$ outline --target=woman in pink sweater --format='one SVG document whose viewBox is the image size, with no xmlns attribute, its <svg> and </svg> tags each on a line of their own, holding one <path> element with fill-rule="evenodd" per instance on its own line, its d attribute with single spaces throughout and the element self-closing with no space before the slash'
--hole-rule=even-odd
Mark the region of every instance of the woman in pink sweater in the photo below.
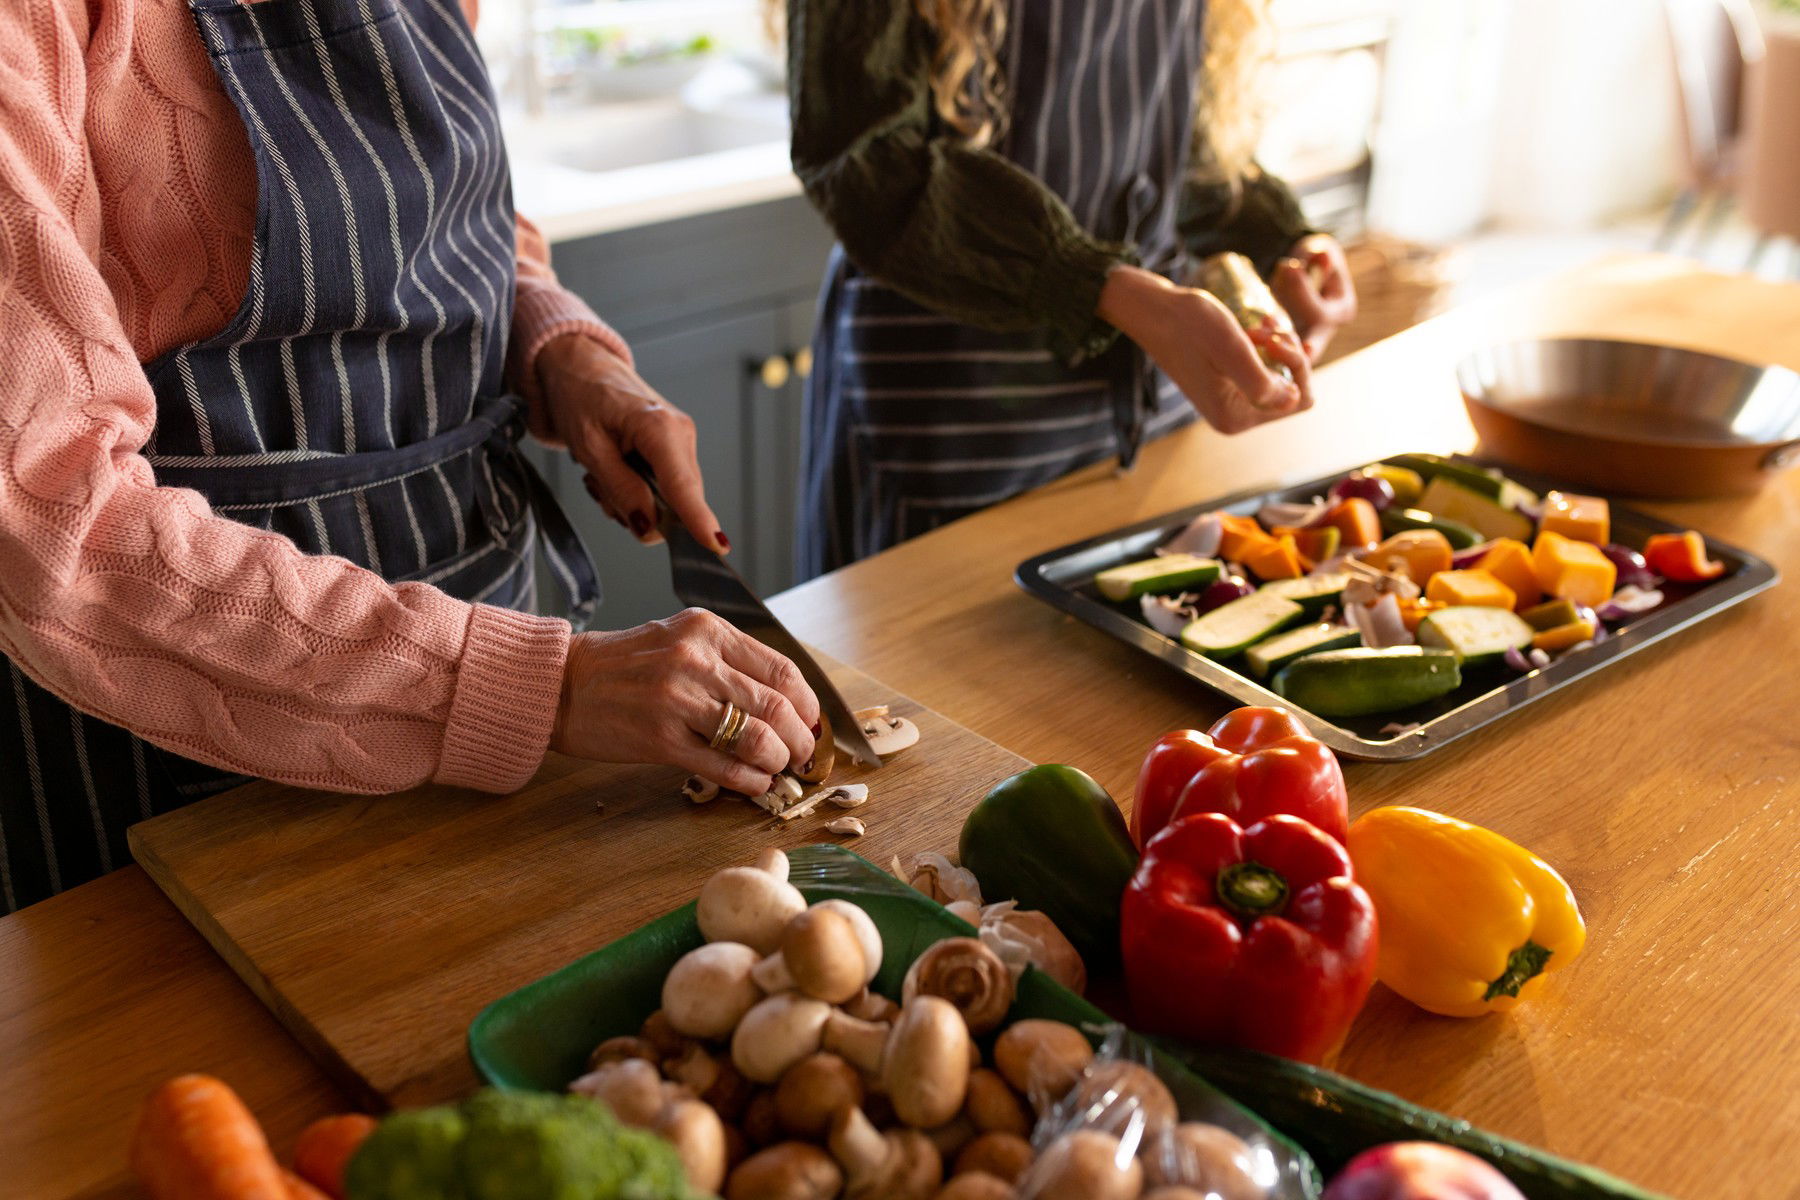
<svg viewBox="0 0 1800 1200">
<path fill-rule="evenodd" d="M 626 345 L 551 275 L 542 239 L 514 214 L 492 96 L 470 32 L 475 0 L 9 0 L 0 11 L 0 609 L 0 901 L 10 910 L 124 863 L 126 824 L 251 776 L 346 792 L 389 792 L 429 781 L 502 793 L 525 784 L 549 748 L 601 760 L 663 762 L 751 793 L 813 749 L 818 704 L 788 660 L 695 611 L 627 631 L 572 634 L 569 621 L 534 615 L 533 550 L 541 548 L 580 618 L 597 597 L 593 572 L 567 522 L 516 447 L 522 427 L 574 454 L 598 503 L 645 541 L 653 539 L 653 498 L 624 460 L 634 451 L 650 462 L 679 517 L 702 541 L 728 549 L 703 496 L 691 422 L 634 374 Z"/>
</svg>

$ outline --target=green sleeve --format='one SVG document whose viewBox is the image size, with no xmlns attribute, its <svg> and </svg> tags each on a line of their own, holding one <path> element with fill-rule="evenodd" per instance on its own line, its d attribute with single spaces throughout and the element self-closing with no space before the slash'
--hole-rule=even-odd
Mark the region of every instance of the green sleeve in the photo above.
<svg viewBox="0 0 1800 1200">
<path fill-rule="evenodd" d="M 1178 229 L 1184 245 L 1197 259 L 1228 251 L 1240 252 L 1253 261 L 1261 275 L 1268 276 L 1295 241 L 1313 231 L 1306 222 L 1299 203 L 1289 186 L 1254 163 L 1243 178 L 1235 181 L 1223 175 L 1204 133 L 1204 120 L 1196 123 L 1189 175 L 1184 182 L 1178 210 Z"/>
<path fill-rule="evenodd" d="M 789 84 L 793 123 L 792 160 L 807 195 L 832 227 L 853 263 L 916 302 L 949 317 L 998 332 L 1047 329 L 1056 352 L 1068 361 L 1091 357 L 1111 344 L 1117 332 L 1094 313 L 1106 275 L 1116 264 L 1136 261 L 1129 247 L 1099 241 L 1084 230 L 1061 200 L 1034 176 L 991 150 L 975 148 L 948 134 L 934 114 L 929 84 L 935 37 L 908 0 L 789 0 Z"/>
</svg>

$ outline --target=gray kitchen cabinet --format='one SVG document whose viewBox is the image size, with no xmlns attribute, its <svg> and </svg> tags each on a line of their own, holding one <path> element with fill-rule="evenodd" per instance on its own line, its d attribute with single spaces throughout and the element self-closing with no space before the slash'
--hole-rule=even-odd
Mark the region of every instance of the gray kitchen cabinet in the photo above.
<svg viewBox="0 0 1800 1200">
<path fill-rule="evenodd" d="M 639 372 L 668 399 L 694 417 L 709 500 L 733 545 L 731 561 L 761 595 L 769 595 L 793 583 L 792 564 L 802 425 L 803 384 L 816 295 L 831 237 L 801 197 L 787 199 L 559 244 L 552 250 L 559 277 L 630 340 Z M 593 627 L 616 630 L 669 614 L 680 608 L 670 589 L 667 556 L 661 547 L 644 547 L 602 513 L 583 487 L 581 470 L 561 453 L 534 453 L 597 562 L 606 595 Z"/>
</svg>

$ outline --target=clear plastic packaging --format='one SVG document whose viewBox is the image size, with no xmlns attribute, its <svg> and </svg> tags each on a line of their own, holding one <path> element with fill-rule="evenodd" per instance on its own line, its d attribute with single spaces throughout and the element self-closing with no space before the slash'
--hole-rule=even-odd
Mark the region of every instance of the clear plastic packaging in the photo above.
<svg viewBox="0 0 1800 1200">
<path fill-rule="evenodd" d="M 1113 1196 L 1165 1200 L 1313 1200 L 1320 1192 L 1313 1164 L 1291 1147 L 1268 1136 L 1262 1125 L 1241 1107 L 1186 1072 L 1172 1072 L 1173 1087 L 1155 1070 L 1157 1056 L 1147 1044 L 1120 1025 L 1110 1025 L 1095 1056 L 1059 1100 L 1040 1087 L 1029 1098 L 1040 1115 L 1031 1139 L 1037 1156 L 1015 1185 L 1019 1200 L 1108 1200 Z M 1037 1074 L 1061 1086 L 1055 1070 Z"/>
</svg>

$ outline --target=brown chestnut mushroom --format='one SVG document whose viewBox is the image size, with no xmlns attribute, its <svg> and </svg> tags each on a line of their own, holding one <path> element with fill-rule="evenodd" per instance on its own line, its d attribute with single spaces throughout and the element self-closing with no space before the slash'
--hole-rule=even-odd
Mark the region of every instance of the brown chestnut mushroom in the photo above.
<svg viewBox="0 0 1800 1200">
<path fill-rule="evenodd" d="M 800 766 L 791 769 L 793 774 L 804 782 L 816 785 L 825 783 L 831 775 L 836 759 L 836 748 L 829 718 L 821 712 L 819 719 L 819 731 L 816 736 L 813 756 Z"/>
<path fill-rule="evenodd" d="M 978 1132 L 964 1113 L 960 1113 L 947 1123 L 924 1132 L 945 1162 L 952 1162 L 965 1146 L 975 1138 Z"/>
<path fill-rule="evenodd" d="M 835 1114 L 845 1108 L 860 1106 L 865 1095 L 861 1074 L 840 1056 L 821 1051 L 801 1060 L 783 1074 L 774 1094 L 776 1111 L 781 1127 L 789 1136 L 816 1141 L 825 1135 Z"/>
<path fill-rule="evenodd" d="M 840 912 L 816 906 L 796 915 L 784 929 L 779 950 L 753 965 L 751 976 L 755 986 L 770 994 L 794 990 L 834 1005 L 851 999 L 863 988 L 866 978 L 863 944 L 853 923 Z"/>
<path fill-rule="evenodd" d="M 773 1090 L 759 1090 L 753 1094 L 745 1107 L 741 1120 L 742 1132 L 751 1147 L 760 1149 L 776 1144 L 783 1139 Z"/>
<path fill-rule="evenodd" d="M 856 933 L 863 950 L 865 966 L 865 984 L 872 980 L 879 971 L 883 960 L 883 944 L 881 935 L 872 918 L 859 906 L 849 901 L 835 898 L 821 901 L 811 907 L 816 910 L 836 912 L 850 922 Z"/>
<path fill-rule="evenodd" d="M 804 1143 L 790 1142 L 774 1145 L 747 1158 L 732 1171 L 725 1187 L 725 1200 L 835 1200 L 843 1186 L 843 1173 L 835 1161 L 821 1149 Z"/>
<path fill-rule="evenodd" d="M 587 1096 L 603 1102 L 623 1124 L 640 1128 L 651 1128 L 665 1104 L 663 1081 L 654 1064 L 641 1059 L 633 1058 L 607 1063 L 571 1083 L 568 1090 L 572 1093 Z"/>
<path fill-rule="evenodd" d="M 764 999 L 747 1012 L 731 1038 L 731 1055 L 733 1063 L 746 1078 L 756 1083 L 773 1084 L 794 1064 L 819 1050 L 823 1031 L 827 1020 L 834 1010 L 822 1001 L 790 993 L 784 993 Z"/>
<path fill-rule="evenodd" d="M 1012 1185 L 994 1176 L 981 1172 L 961 1173 L 952 1178 L 938 1194 L 935 1200 L 1017 1200 L 1017 1194 Z"/>
<path fill-rule="evenodd" d="M 1177 1105 L 1167 1086 L 1149 1069 L 1135 1062 L 1115 1060 L 1089 1065 L 1071 1091 L 1076 1109 L 1088 1114 L 1088 1125 L 1124 1137 L 1134 1126 L 1138 1131 L 1134 1139 L 1141 1141 L 1162 1134 L 1180 1120 Z"/>
<path fill-rule="evenodd" d="M 846 1200 L 931 1200 L 942 1183 L 942 1159 L 927 1137 L 915 1130 L 903 1129 L 882 1134 L 859 1108 L 843 1108 L 833 1119 L 827 1139 L 833 1156 L 844 1168 L 848 1183 Z"/>
<path fill-rule="evenodd" d="M 953 1004 L 936 996 L 921 995 L 906 1003 L 889 1036 L 882 1064 L 882 1081 L 900 1121 L 917 1129 L 930 1129 L 951 1121 L 963 1107 L 970 1070 L 968 1027 Z"/>
<path fill-rule="evenodd" d="M 596 1046 L 588 1058 L 587 1068 L 590 1073 L 606 1063 L 636 1058 L 655 1063 L 659 1057 L 656 1048 L 646 1038 L 630 1036 L 620 1036 L 606 1039 Z"/>
<path fill-rule="evenodd" d="M 964 1111 L 980 1133 L 998 1132 L 1027 1137 L 1031 1133 L 1032 1119 L 1023 1101 L 996 1071 L 986 1068 L 971 1071 Z"/>
<path fill-rule="evenodd" d="M 1014 1000 L 1014 979 L 996 954 L 976 938 L 958 937 L 940 940 L 918 957 L 908 971 L 903 986 L 903 1004 L 919 994 L 942 997 L 952 1003 L 963 1016 L 970 1032 L 979 1036 L 998 1028 Z"/>
<path fill-rule="evenodd" d="M 1052 1143 L 1034 1166 L 1028 1180 L 1035 1185 L 1034 1200 L 1137 1200 L 1142 1189 L 1143 1169 L 1134 1156 L 1125 1151 L 1118 1137 L 1096 1130 L 1083 1129 L 1065 1134 Z"/>
<path fill-rule="evenodd" d="M 984 1133 L 974 1139 L 964 1147 L 955 1159 L 954 1174 L 960 1175 L 968 1172 L 984 1173 L 1000 1178 L 1011 1186 L 1034 1161 L 1035 1153 L 1030 1143 L 1025 1137 L 1009 1133 Z"/>
<path fill-rule="evenodd" d="M 1139 1151 L 1148 1184 L 1161 1187 L 1185 1186 L 1227 1200 L 1264 1200 L 1268 1191 L 1256 1178 L 1257 1156 L 1248 1144 L 1231 1132 L 1206 1122 L 1184 1122 L 1165 1129 L 1146 1141 Z"/>
<path fill-rule="evenodd" d="M 1001 1033 L 994 1045 L 995 1068 L 1013 1089 L 1029 1098 L 1035 1108 L 1041 1110 L 1067 1093 L 1093 1058 L 1093 1050 L 1087 1038 L 1078 1029 L 1061 1022 L 1038 1019 L 1027 1019 L 1016 1022 Z"/>
<path fill-rule="evenodd" d="M 1214 1194 L 1197 1190 L 1193 1188 L 1178 1185 L 1155 1187 L 1141 1194 L 1140 1200 L 1219 1200 Z"/>
<path fill-rule="evenodd" d="M 724 1128 L 727 1168 L 728 1173 L 748 1157 L 751 1147 L 744 1133 L 732 1123 L 724 1123 Z"/>
<path fill-rule="evenodd" d="M 700 930 L 708 942 L 738 942 L 749 946 L 763 957 L 776 951 L 788 922 L 807 908 L 804 896 L 786 880 L 787 864 L 784 854 L 779 860 L 767 859 L 772 870 L 758 866 L 726 868 L 714 874 L 702 887 L 695 907 Z"/>
<path fill-rule="evenodd" d="M 665 1011 L 658 1009 L 645 1020 L 639 1035 L 655 1049 L 655 1059 L 662 1060 L 679 1057 L 690 1043 L 691 1039 L 675 1030 Z"/>
<path fill-rule="evenodd" d="M 674 1146 L 690 1187 L 701 1193 L 715 1194 L 726 1178 L 728 1152 L 724 1125 L 711 1107 L 697 1100 L 689 1099 L 669 1104 L 660 1114 L 651 1129 Z"/>
<path fill-rule="evenodd" d="M 727 1037 L 764 994 L 753 977 L 760 955 L 748 945 L 727 941 L 715 941 L 688 952 L 670 969 L 662 988 L 662 1008 L 672 1028 L 687 1037 L 717 1039 Z"/>
</svg>

